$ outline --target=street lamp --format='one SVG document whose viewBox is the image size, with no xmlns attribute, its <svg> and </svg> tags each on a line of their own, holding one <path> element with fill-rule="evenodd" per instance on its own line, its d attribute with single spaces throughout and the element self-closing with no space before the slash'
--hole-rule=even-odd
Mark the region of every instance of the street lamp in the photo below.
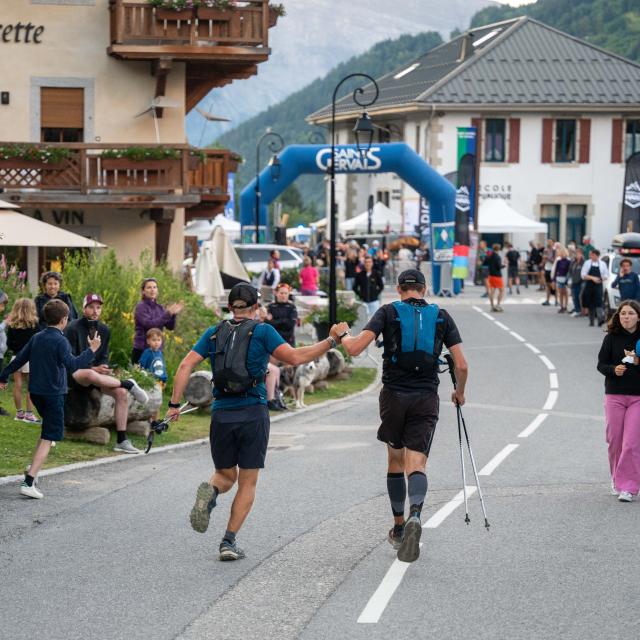
<svg viewBox="0 0 640 640">
<path fill-rule="evenodd" d="M 352 96 L 354 103 L 365 108 L 375 103 L 379 94 L 379 88 L 373 77 L 363 73 L 354 73 L 343 78 L 334 89 L 332 101 L 331 137 L 330 176 L 330 260 L 329 283 L 329 321 L 331 325 L 337 323 L 337 289 L 336 266 L 336 250 L 337 210 L 335 198 L 335 152 L 336 142 L 335 137 L 336 103 L 338 91 L 345 81 L 357 77 L 365 79 L 371 82 L 374 90 L 373 97 L 363 98 L 365 91 L 361 86 L 355 89 Z M 357 147 L 362 157 L 366 157 L 372 143 L 374 134 L 374 125 L 365 110 L 358 119 L 353 130 L 355 134 Z"/>
<path fill-rule="evenodd" d="M 280 162 L 276 155 L 284 146 L 284 139 L 277 133 L 268 128 L 258 141 L 256 147 L 256 165 L 255 188 L 255 239 L 256 243 L 260 242 L 259 230 L 260 222 L 260 200 L 261 196 L 260 185 L 260 151 L 263 141 L 269 139 L 268 146 L 273 155 L 270 161 L 271 173 L 272 178 L 275 182 L 279 178 L 280 172 Z"/>
</svg>

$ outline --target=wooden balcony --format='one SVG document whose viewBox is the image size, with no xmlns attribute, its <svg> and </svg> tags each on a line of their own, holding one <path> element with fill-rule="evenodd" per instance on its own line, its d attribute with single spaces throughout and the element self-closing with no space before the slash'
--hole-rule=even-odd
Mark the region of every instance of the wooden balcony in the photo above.
<svg viewBox="0 0 640 640">
<path fill-rule="evenodd" d="M 129 208 L 163 208 L 192 207 L 204 202 L 211 208 L 223 208 L 229 197 L 227 193 L 228 173 L 238 164 L 229 150 L 205 150 L 206 159 L 202 162 L 197 151 L 185 145 L 162 145 L 162 150 L 169 150 L 170 158 L 137 160 L 125 157 L 115 158 L 113 151 L 126 150 L 133 145 L 111 144 L 54 144 L 0 143 L 0 147 L 18 146 L 39 149 L 65 149 L 65 157 L 54 162 L 13 157 L 0 160 L 0 188 L 5 190 L 4 198 L 25 207 L 62 205 Z M 136 149 L 159 149 L 158 145 L 135 145 Z"/>
<path fill-rule="evenodd" d="M 273 23 L 267 0 L 246 0 L 226 10 L 199 8 L 186 14 L 154 8 L 144 0 L 110 0 L 110 45 L 107 50 L 109 55 L 124 60 L 149 61 L 153 63 L 152 70 L 160 76 L 165 75 L 172 62 L 185 62 L 187 66 L 187 111 L 191 110 L 212 88 L 224 86 L 236 79 L 247 78 L 257 73 L 257 64 L 268 60 L 270 50 L 268 45 L 269 27 Z"/>
</svg>

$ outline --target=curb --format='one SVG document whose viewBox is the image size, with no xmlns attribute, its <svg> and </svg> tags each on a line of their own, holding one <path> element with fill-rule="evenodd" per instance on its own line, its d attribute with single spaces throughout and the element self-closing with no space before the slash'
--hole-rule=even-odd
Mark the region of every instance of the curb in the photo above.
<svg viewBox="0 0 640 640">
<path fill-rule="evenodd" d="M 191 441 L 167 445 L 151 449 L 150 454 L 124 455 L 103 458 L 70 464 L 43 470 L 39 473 L 38 478 L 55 475 L 78 470 L 138 459 L 141 455 L 144 459 L 149 455 L 169 452 L 189 447 L 203 445 L 209 442 L 207 437 Z M 378 368 L 373 382 L 364 389 L 353 394 L 340 398 L 329 400 L 283 415 L 276 416 L 270 419 L 271 424 L 290 419 L 303 414 L 328 407 L 347 400 L 353 399 L 371 392 L 380 384 L 381 370 Z M 10 484 L 24 479 L 24 474 L 0 477 L 0 486 Z"/>
</svg>

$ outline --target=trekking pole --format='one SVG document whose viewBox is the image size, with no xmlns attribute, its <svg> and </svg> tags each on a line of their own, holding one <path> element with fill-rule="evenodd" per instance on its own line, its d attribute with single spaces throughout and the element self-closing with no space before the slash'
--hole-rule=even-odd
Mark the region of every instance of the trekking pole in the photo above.
<svg viewBox="0 0 640 640">
<path fill-rule="evenodd" d="M 169 424 L 175 418 L 171 417 L 160 421 L 155 420 L 151 422 L 151 428 L 147 440 L 147 447 L 144 454 L 148 454 L 154 442 L 155 435 L 160 434 L 168 430 Z M 189 405 L 188 401 L 179 408 L 179 415 L 183 415 L 195 411 L 200 407 L 193 407 L 189 409 L 186 409 Z"/>
<path fill-rule="evenodd" d="M 490 526 L 486 512 L 484 500 L 480 484 L 475 461 L 472 450 L 469 437 L 461 407 L 456 401 L 457 418 L 460 446 L 463 481 L 463 490 L 465 498 L 465 508 L 466 512 L 465 522 L 469 523 L 467 503 L 465 475 L 462 451 L 461 426 L 464 433 L 476 485 L 484 518 L 485 527 L 488 532 Z M 444 356 L 448 364 L 454 390 L 457 388 L 455 373 L 455 368 L 452 356 L 449 353 Z"/>
</svg>

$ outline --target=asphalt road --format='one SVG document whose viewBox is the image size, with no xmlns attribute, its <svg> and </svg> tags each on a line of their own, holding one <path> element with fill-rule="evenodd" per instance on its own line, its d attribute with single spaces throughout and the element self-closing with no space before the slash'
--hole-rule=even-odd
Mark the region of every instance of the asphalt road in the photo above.
<svg viewBox="0 0 640 640">
<path fill-rule="evenodd" d="M 470 496 L 471 525 L 464 524 L 464 508 L 453 500 L 461 490 L 458 442 L 448 376 L 442 376 L 441 419 L 432 449 L 422 554 L 414 565 L 399 564 L 385 539 L 390 523 L 384 447 L 376 441 L 377 393 L 373 393 L 287 419 L 272 426 L 274 446 L 260 481 L 256 505 L 238 540 L 248 557 L 238 563 L 219 563 L 217 550 L 231 499 L 223 496 L 206 535 L 194 533 L 187 522 L 196 486 L 212 471 L 206 445 L 43 478 L 44 501 L 18 498 L 15 486 L 0 486 L 0 639 L 99 640 L 360 639 L 403 637 L 450 639 L 640 638 L 639 503 L 623 504 L 610 495 L 602 410 L 603 381 L 594 364 L 603 333 L 537 304 L 506 304 L 506 312 L 491 320 L 484 307 L 457 300 L 447 305 L 460 327 L 471 369 L 465 412 L 492 527 L 485 532 L 477 494 Z"/>
</svg>

